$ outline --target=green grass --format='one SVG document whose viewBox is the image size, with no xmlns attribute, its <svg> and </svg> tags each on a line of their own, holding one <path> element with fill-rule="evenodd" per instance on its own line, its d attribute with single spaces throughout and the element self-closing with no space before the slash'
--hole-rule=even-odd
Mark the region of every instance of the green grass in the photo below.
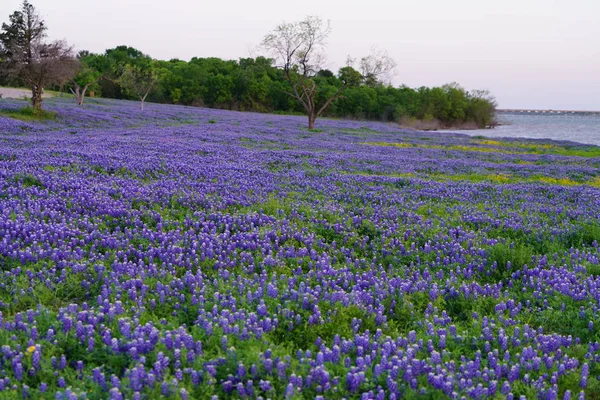
<svg viewBox="0 0 600 400">
<path fill-rule="evenodd" d="M 600 147 L 595 146 L 577 145 L 570 145 L 542 144 L 531 142 L 525 142 L 521 143 L 512 141 L 504 141 L 486 139 L 482 140 L 475 140 L 472 142 L 480 145 L 484 145 L 505 148 L 513 148 L 522 150 L 527 154 L 549 154 L 565 156 L 573 156 L 591 158 L 600 157 Z M 480 137 L 475 137 L 478 139 L 484 139 Z"/>
<path fill-rule="evenodd" d="M 44 94 L 50 96 L 50 97 L 67 98 L 74 98 L 74 95 L 71 93 L 44 89 Z"/>
<path fill-rule="evenodd" d="M 333 305 L 326 302 L 320 302 L 319 307 L 325 320 L 323 324 L 310 325 L 306 322 L 290 331 L 286 326 L 282 325 L 268 335 L 274 344 L 295 350 L 311 348 L 319 337 L 327 342 L 332 340 L 336 334 L 345 337 L 352 337 L 353 333 L 351 322 L 355 318 L 360 320 L 363 329 L 368 329 L 372 331 L 376 331 L 377 327 L 375 323 L 374 316 L 369 314 L 357 306 L 353 305 L 343 308 L 335 309 Z"/>
<path fill-rule="evenodd" d="M 40 179 L 30 174 L 18 174 L 13 177 L 15 182 L 21 182 L 24 187 L 31 187 L 33 186 L 38 187 L 43 189 L 45 186 L 40 180 Z"/>
<path fill-rule="evenodd" d="M 38 111 L 31 107 L 28 106 L 18 110 L 0 110 L 0 114 L 8 117 L 26 122 L 41 121 L 51 121 L 56 120 L 56 113 L 44 110 Z"/>
<path fill-rule="evenodd" d="M 509 277 L 512 272 L 522 269 L 524 265 L 531 263 L 532 258 L 534 254 L 534 249 L 528 244 L 518 242 L 516 243 L 500 243 L 488 250 L 487 258 L 488 266 L 482 274 L 481 281 L 498 282 Z M 509 261 L 511 264 L 509 269 L 508 265 Z"/>
<path fill-rule="evenodd" d="M 429 145 L 406 142 L 375 142 L 371 141 L 361 142 L 360 144 L 379 147 L 417 148 L 452 150 L 471 152 L 496 153 L 519 155 L 554 155 L 570 157 L 596 158 L 600 157 L 600 147 L 580 145 L 572 146 L 564 146 L 552 144 L 543 144 L 523 142 L 519 143 L 509 141 L 487 140 L 474 140 L 472 145 Z"/>
</svg>

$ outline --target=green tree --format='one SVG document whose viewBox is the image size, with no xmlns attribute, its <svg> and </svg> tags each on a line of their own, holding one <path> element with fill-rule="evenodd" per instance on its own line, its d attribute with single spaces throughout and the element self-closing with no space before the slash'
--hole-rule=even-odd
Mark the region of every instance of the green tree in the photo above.
<svg viewBox="0 0 600 400">
<path fill-rule="evenodd" d="M 232 102 L 232 88 L 233 84 L 230 76 L 219 73 L 215 75 L 210 75 L 206 78 L 203 90 L 203 97 L 206 103 L 211 106 L 223 107 Z"/>
<path fill-rule="evenodd" d="M 157 82 L 156 72 L 151 68 L 153 67 L 149 64 L 145 66 L 140 65 L 136 66 L 131 65 L 127 65 L 118 80 L 119 83 L 124 90 L 132 96 L 136 97 L 141 101 L 140 108 L 143 112 L 146 99 L 153 89 Z"/>
<path fill-rule="evenodd" d="M 0 51 L 3 61 L 18 62 L 32 62 L 34 55 L 34 44 L 42 39 L 46 37 L 47 26 L 38 13 L 34 6 L 25 0 L 22 4 L 21 9 L 14 12 L 9 17 L 9 23 L 3 23 L 0 35 Z"/>
<path fill-rule="evenodd" d="M 266 112 L 271 109 L 269 97 L 269 88 L 272 82 L 269 72 L 272 68 L 269 61 L 262 57 L 255 59 L 247 58 L 239 60 L 239 67 L 235 70 L 233 80 L 233 95 L 237 108 L 241 110 L 250 110 Z"/>
<path fill-rule="evenodd" d="M 467 112 L 469 107 L 469 103 L 466 91 L 456 83 L 450 83 L 441 87 L 446 93 L 450 106 L 447 115 L 447 121 L 451 123 L 454 122 L 466 122 Z"/>
<path fill-rule="evenodd" d="M 125 71 L 128 66 L 136 66 L 143 67 L 151 61 L 151 58 L 139 50 L 129 46 L 122 45 L 114 48 L 108 49 L 104 53 L 103 57 L 95 59 L 91 64 L 94 68 L 101 72 L 103 78 L 99 83 L 102 94 L 107 97 L 121 99 L 130 97 L 130 93 L 122 91 L 122 87 L 119 82 L 120 77 Z"/>
<path fill-rule="evenodd" d="M 495 98 L 486 90 L 474 90 L 468 94 L 470 105 L 468 112 L 470 119 L 476 123 L 481 128 L 493 127 L 496 123 L 496 108 L 497 104 Z"/>
<path fill-rule="evenodd" d="M 394 87 L 387 83 L 395 65 L 385 52 L 377 50 L 359 60 L 360 72 L 352 67 L 350 62 L 336 73 L 320 66 L 324 49 L 306 55 L 299 46 L 287 67 L 282 58 L 242 58 L 236 61 L 216 58 L 194 58 L 188 62 L 180 60 L 156 61 L 135 48 L 120 45 L 101 54 L 79 53 L 80 68 L 72 87 L 76 93 L 78 84 L 82 93 L 85 85 L 96 80 L 99 74 L 103 79 L 88 88 L 96 89 L 105 97 L 146 99 L 144 101 L 224 108 L 246 111 L 304 113 L 309 116 L 309 127 L 320 116 L 358 118 L 387 121 L 422 120 L 438 120 L 443 127 L 457 127 L 466 124 L 482 127 L 493 125 L 495 104 L 489 93 L 480 91 L 468 92 L 455 83 L 437 87 L 423 87 L 415 89 L 406 86 Z M 279 35 L 276 44 L 306 44 L 305 38 L 294 38 L 290 33 L 311 32 L 318 38 L 323 36 L 313 32 L 314 28 L 297 24 L 288 24 L 275 30 Z M 142 76 L 142 70 L 155 80 L 146 96 L 147 85 L 137 93 L 127 81 L 134 81 Z M 322 23 L 320 31 L 328 31 Z"/>
<path fill-rule="evenodd" d="M 72 77 L 71 82 L 72 87 L 70 89 L 75 96 L 78 105 L 83 106 L 86 94 L 90 89 L 94 89 L 102 77 L 102 73 L 91 65 L 89 61 L 93 61 L 96 56 L 84 51 L 83 51 L 78 54 L 78 70 L 76 75 Z"/>
</svg>

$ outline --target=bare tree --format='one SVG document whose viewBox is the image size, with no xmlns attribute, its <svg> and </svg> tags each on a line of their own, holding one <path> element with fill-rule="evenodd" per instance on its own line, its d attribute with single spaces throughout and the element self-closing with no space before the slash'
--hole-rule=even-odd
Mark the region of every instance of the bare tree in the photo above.
<svg viewBox="0 0 600 400">
<path fill-rule="evenodd" d="M 283 22 L 263 38 L 262 45 L 263 49 L 270 53 L 277 67 L 281 68 L 292 88 L 287 94 L 298 101 L 306 111 L 308 118 L 308 128 L 313 130 L 316 118 L 320 116 L 332 102 L 341 96 L 348 87 L 359 85 L 362 81 L 362 76 L 349 65 L 340 69 L 338 76 L 342 84 L 333 92 L 327 95 L 320 102 L 317 97 L 318 82 L 315 78 L 324 66 L 326 41 L 331 31 L 329 22 L 325 23 L 318 16 L 307 16 L 304 20 L 292 23 Z M 373 71 L 373 76 L 379 76 L 385 68 L 381 68 Z M 347 63 L 353 62 L 349 56 Z"/>
<path fill-rule="evenodd" d="M 291 23 L 283 23 L 279 25 L 270 33 L 266 35 L 262 42 L 262 47 L 271 54 L 276 65 L 283 69 L 286 78 L 290 83 L 292 91 L 286 93 L 301 103 L 308 116 L 308 128 L 313 129 L 317 117 L 321 115 L 331 102 L 341 95 L 346 86 L 341 87 L 321 105 L 316 103 L 317 84 L 313 78 L 321 70 L 324 60 L 324 49 L 331 30 L 329 22 L 325 23 L 318 17 L 308 16 L 302 21 Z"/>
<path fill-rule="evenodd" d="M 388 55 L 387 51 L 374 47 L 371 50 L 371 54 L 360 59 L 360 71 L 367 85 L 372 86 L 376 85 L 379 83 L 389 83 L 394 73 L 396 66 L 396 62 Z"/>
<path fill-rule="evenodd" d="M 132 95 L 138 97 L 141 102 L 140 108 L 143 112 L 145 101 L 157 82 L 157 77 L 151 66 L 144 68 L 136 66 L 127 65 L 124 71 L 118 80 L 119 84 L 128 92 Z"/>
<path fill-rule="evenodd" d="M 10 24 L 2 24 L 2 31 L 0 35 L 0 42 L 2 46 L 2 69 L 10 75 L 17 77 L 30 87 L 32 91 L 32 105 L 37 112 L 41 111 L 43 89 L 48 85 L 63 83 L 75 74 L 77 65 L 73 55 L 72 47 L 68 46 L 65 41 L 58 41 L 47 43 L 42 40 L 46 37 L 46 26 L 34 7 L 25 0 L 20 10 L 15 12 L 9 17 Z"/>
<path fill-rule="evenodd" d="M 77 63 L 73 54 L 72 48 L 63 41 L 57 41 L 50 43 L 45 43 L 39 42 L 31 46 L 31 62 L 27 63 L 16 63 L 12 68 L 14 72 L 19 77 L 32 88 L 32 104 L 34 109 L 39 112 L 42 107 L 42 99 L 43 89 L 50 85 L 59 84 L 64 82 L 71 78 L 77 71 Z"/>
</svg>

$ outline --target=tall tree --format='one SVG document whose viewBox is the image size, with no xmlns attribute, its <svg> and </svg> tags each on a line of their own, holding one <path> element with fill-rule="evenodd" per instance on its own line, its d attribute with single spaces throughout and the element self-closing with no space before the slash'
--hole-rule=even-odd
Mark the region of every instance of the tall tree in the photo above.
<svg viewBox="0 0 600 400">
<path fill-rule="evenodd" d="M 157 82 L 157 76 L 151 65 L 146 67 L 140 66 L 134 66 L 128 65 L 118 80 L 120 85 L 131 95 L 139 98 L 141 105 L 140 107 L 143 112 L 144 109 L 145 101 Z"/>
<path fill-rule="evenodd" d="M 283 22 L 263 38 L 262 47 L 271 54 L 277 66 L 283 69 L 286 78 L 291 85 L 291 92 L 286 93 L 302 104 L 308 116 L 308 128 L 313 130 L 316 119 L 337 96 L 342 93 L 342 88 L 335 94 L 329 97 L 323 105 L 316 104 L 315 99 L 317 91 L 317 85 L 314 78 L 321 69 L 324 59 L 324 51 L 327 39 L 331 31 L 329 22 L 325 23 L 318 17 L 308 15 L 303 21 L 289 23 Z"/>
<path fill-rule="evenodd" d="M 338 75 L 340 85 L 333 90 L 329 87 L 325 90 L 319 90 L 320 82 L 328 82 L 326 72 L 319 74 L 323 69 L 325 58 L 325 46 L 331 30 L 329 22 L 325 23 L 318 17 L 308 15 L 304 20 L 292 23 L 283 22 L 263 38 L 262 47 L 270 53 L 277 66 L 283 70 L 286 79 L 290 84 L 292 90 L 285 92 L 301 104 L 308 116 L 308 128 L 313 129 L 316 121 L 333 101 L 340 97 L 347 88 L 361 83 L 362 79 L 361 75 L 350 66 L 343 67 Z M 379 70 L 373 70 L 373 77 L 388 71 L 383 68 Z"/>
<path fill-rule="evenodd" d="M 125 71 L 128 66 L 140 66 L 144 67 L 151 61 L 150 57 L 146 55 L 141 51 L 132 47 L 122 45 L 111 49 L 107 49 L 103 55 L 90 60 L 89 64 L 102 73 L 102 79 L 99 83 L 101 92 L 105 96 L 122 99 L 129 97 L 119 82 L 119 79 Z"/>
<path fill-rule="evenodd" d="M 34 6 L 25 0 L 20 9 L 9 16 L 9 23 L 2 23 L 2 32 L 0 32 L 0 42 L 3 59 L 6 61 L 20 61 L 25 63 L 32 62 L 34 54 L 33 50 L 33 46 L 41 40 L 46 37 L 47 28 Z"/>
<path fill-rule="evenodd" d="M 76 64 L 71 47 L 63 41 L 57 41 L 49 43 L 44 42 L 47 28 L 34 6 L 25 0 L 22 5 L 21 10 L 16 11 L 9 16 L 9 23 L 3 23 L 0 35 L 0 41 L 2 49 L 2 70 L 17 77 L 30 87 L 32 91 L 32 105 L 37 112 L 41 111 L 43 90 L 46 85 L 61 84 L 74 75 L 76 71 Z"/>
</svg>

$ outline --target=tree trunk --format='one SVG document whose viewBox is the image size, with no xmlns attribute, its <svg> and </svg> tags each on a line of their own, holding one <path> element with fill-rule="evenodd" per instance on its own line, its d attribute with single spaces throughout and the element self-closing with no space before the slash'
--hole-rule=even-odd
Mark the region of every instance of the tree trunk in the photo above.
<svg viewBox="0 0 600 400">
<path fill-rule="evenodd" d="M 145 101 L 147 98 L 152 88 L 152 86 L 150 86 L 142 97 L 140 97 L 141 103 L 141 111 L 144 111 L 144 107 Z"/>
<path fill-rule="evenodd" d="M 83 106 L 87 89 L 88 89 L 89 85 L 86 85 L 78 96 L 78 98 L 77 100 L 79 105 L 82 106 Z"/>
<path fill-rule="evenodd" d="M 308 129 L 310 130 L 314 129 L 315 125 L 316 115 L 314 111 L 312 111 L 308 113 Z"/>
<path fill-rule="evenodd" d="M 83 93 L 78 85 L 75 85 L 75 90 L 71 90 L 74 95 L 75 95 L 76 101 L 79 106 L 82 106 L 83 104 L 84 91 Z"/>
<path fill-rule="evenodd" d="M 141 111 L 144 111 L 144 107 L 145 101 L 143 98 L 141 101 Z"/>
<path fill-rule="evenodd" d="M 36 113 L 41 113 L 42 109 L 42 88 L 36 85 L 35 84 L 32 88 L 32 105 Z"/>
</svg>

